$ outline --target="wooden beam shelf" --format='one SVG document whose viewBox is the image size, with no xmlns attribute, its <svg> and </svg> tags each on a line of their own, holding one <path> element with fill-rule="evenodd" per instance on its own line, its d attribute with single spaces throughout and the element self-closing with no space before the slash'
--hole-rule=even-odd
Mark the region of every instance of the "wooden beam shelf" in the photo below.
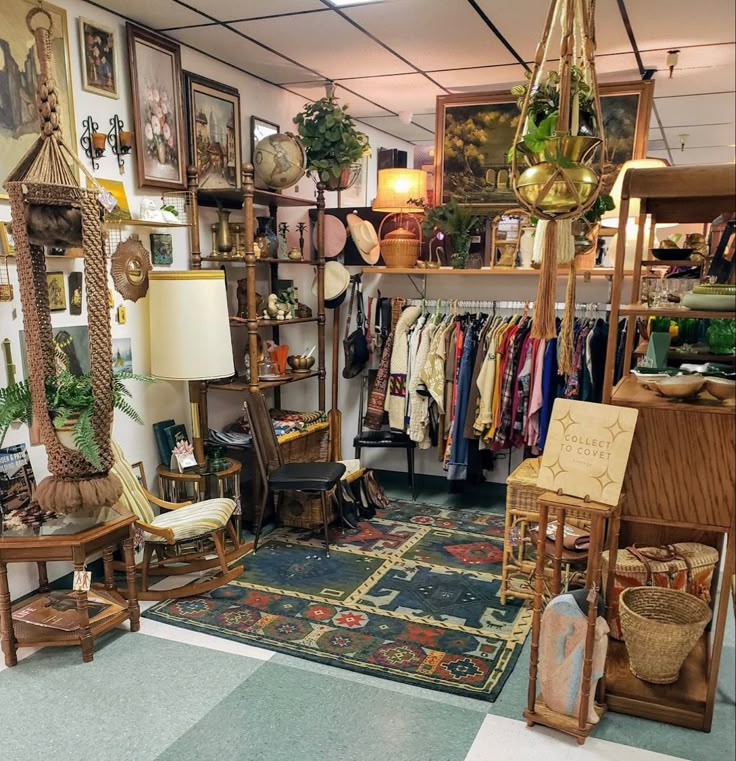
<svg viewBox="0 0 736 761">
<path fill-rule="evenodd" d="M 255 264 L 286 265 L 307 265 L 316 267 L 318 263 L 314 260 L 306 260 L 294 261 L 286 259 L 259 258 L 255 260 Z M 244 257 L 224 257 L 213 255 L 208 256 L 202 256 L 200 260 L 203 262 L 207 262 L 231 264 L 245 265 L 246 261 Z"/>
<path fill-rule="evenodd" d="M 243 209 L 243 191 L 239 189 L 221 189 L 215 190 L 199 189 L 197 193 L 199 206 L 215 208 L 222 207 L 232 209 Z M 254 188 L 253 201 L 256 205 L 272 207 L 315 207 L 317 201 Z"/>
<path fill-rule="evenodd" d="M 613 390 L 611 402 L 619 405 L 638 408 L 644 406 L 651 409 L 667 410 L 679 412 L 688 412 L 720 414 L 733 417 L 735 410 L 734 405 L 717 400 L 704 392 L 691 399 L 673 399 L 658 395 L 657 393 L 646 389 L 638 382 L 634 376 L 629 375 L 622 379 Z"/>
<path fill-rule="evenodd" d="M 540 270 L 533 268 L 505 268 L 501 267 L 477 269 L 454 269 L 450 267 L 432 268 L 397 268 L 382 266 L 365 266 L 361 269 L 364 274 L 389 275 L 442 276 L 466 276 L 470 277 L 477 276 L 526 276 L 539 275 Z M 578 271 L 577 275 L 584 280 L 588 277 L 612 277 L 614 273 L 614 268 L 594 268 L 596 269 Z M 557 277 L 567 277 L 568 270 L 558 268 Z"/>
<path fill-rule="evenodd" d="M 659 316 L 675 318 L 727 319 L 736 319 L 736 311 L 696 310 L 676 305 L 664 307 L 652 307 L 645 304 L 620 305 L 619 313 L 623 316 Z"/>
<path fill-rule="evenodd" d="M 279 327 L 287 325 L 306 323 L 314 323 L 318 322 L 318 317 L 311 317 L 307 318 L 296 318 L 281 320 L 272 320 L 258 319 L 258 327 Z M 247 328 L 247 321 L 239 319 L 233 319 L 232 317 L 230 323 L 232 328 L 233 327 Z"/>
<path fill-rule="evenodd" d="M 290 373 L 277 380 L 259 380 L 258 385 L 260 389 L 274 388 L 315 377 L 319 375 L 318 370 L 306 373 Z M 239 378 L 233 382 L 213 383 L 208 384 L 208 389 L 225 391 L 240 392 L 249 390 L 249 384 L 247 378 Z"/>
</svg>

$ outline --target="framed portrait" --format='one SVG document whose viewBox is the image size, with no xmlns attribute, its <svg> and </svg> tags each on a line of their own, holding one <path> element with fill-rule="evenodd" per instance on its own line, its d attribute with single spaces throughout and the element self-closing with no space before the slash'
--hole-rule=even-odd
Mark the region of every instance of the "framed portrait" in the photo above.
<svg viewBox="0 0 736 761">
<path fill-rule="evenodd" d="M 0 48 L 2 52 L 0 68 L 0 92 L 14 92 L 16 96 L 11 98 L 0 97 L 0 182 L 7 177 L 40 135 L 38 118 L 35 110 L 37 80 L 40 70 L 36 53 L 35 39 L 26 25 L 26 14 L 39 4 L 33 0 L 2 0 L 2 23 L 0 27 Z M 49 13 L 53 22 L 51 45 L 51 61 L 61 107 L 61 126 L 66 143 L 74 147 L 77 143 L 72 92 L 70 62 L 66 11 L 52 4 L 44 2 L 43 9 Z M 0 186 L 0 198 L 7 199 L 4 189 Z"/>
<path fill-rule="evenodd" d="M 82 88 L 89 92 L 112 98 L 118 98 L 118 68 L 117 39 L 114 31 L 98 23 L 79 16 L 78 20 L 82 77 Z"/>
<path fill-rule="evenodd" d="M 181 78 L 180 47 L 171 41 L 132 23 L 126 23 L 136 147 L 136 157 L 139 187 L 184 190 L 186 186 L 186 176 Z"/>
<path fill-rule="evenodd" d="M 363 156 L 357 163 L 359 167 L 357 176 L 353 184 L 345 190 L 338 193 L 339 203 L 340 207 L 363 207 L 367 205 L 367 186 L 368 164 L 368 156 Z"/>
<path fill-rule="evenodd" d="M 190 72 L 184 72 L 187 107 L 187 128 L 190 162 L 197 168 L 199 176 L 199 187 L 207 190 L 239 188 L 241 184 L 241 161 L 240 95 L 237 89 L 199 76 Z"/>
<path fill-rule="evenodd" d="M 67 306 L 66 294 L 66 290 L 63 272 L 47 272 L 47 283 L 49 306 L 49 311 L 65 311 Z"/>
<path fill-rule="evenodd" d="M 253 115 L 250 116 L 251 133 L 251 162 L 255 153 L 255 147 L 259 141 L 266 137 L 280 132 L 280 126 L 277 124 Z"/>
<path fill-rule="evenodd" d="M 15 256 L 15 244 L 12 232 L 12 227 L 10 222 L 0 222 L 0 255 L 7 256 Z"/>
<path fill-rule="evenodd" d="M 435 148 L 435 203 L 446 203 L 452 195 L 462 202 L 491 209 L 500 209 L 517 205 L 511 182 L 511 166 L 506 155 L 514 140 L 519 117 L 519 110 L 514 96 L 507 90 L 500 92 L 446 95 L 437 97 Z M 606 143 L 604 191 L 610 190 L 624 160 L 645 157 L 654 81 L 630 83 L 613 83 L 600 85 L 601 106 Z"/>
<path fill-rule="evenodd" d="M 69 311 L 71 315 L 81 315 L 83 306 L 83 273 L 80 271 L 74 271 L 69 273 L 68 279 L 69 301 Z"/>
</svg>

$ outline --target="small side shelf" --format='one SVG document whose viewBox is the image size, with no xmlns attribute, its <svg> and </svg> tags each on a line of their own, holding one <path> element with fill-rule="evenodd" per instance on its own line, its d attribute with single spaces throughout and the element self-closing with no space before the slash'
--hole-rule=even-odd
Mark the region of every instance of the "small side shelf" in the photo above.
<svg viewBox="0 0 736 761">
<path fill-rule="evenodd" d="M 533 268 L 508 268 L 500 267 L 476 269 L 455 269 L 450 267 L 430 268 L 398 268 L 382 266 L 366 266 L 362 268 L 363 274 L 388 275 L 440 276 L 497 276 L 501 277 L 512 276 L 538 276 L 541 270 Z M 581 270 L 577 272 L 578 279 L 584 280 L 590 277 L 612 277 L 614 273 L 613 268 L 596 268 L 589 270 Z M 557 273 L 557 277 L 567 277 L 569 270 L 560 268 Z"/>
<path fill-rule="evenodd" d="M 318 377 L 319 373 L 316 371 L 305 373 L 290 373 L 278 380 L 265 381 L 260 379 L 258 385 L 260 389 L 274 388 L 314 377 Z M 208 385 L 209 390 L 217 390 L 237 392 L 247 391 L 250 387 L 247 378 L 241 377 L 234 381 L 227 383 L 213 383 Z"/>
<path fill-rule="evenodd" d="M 621 305 L 619 312 L 622 316 L 659 316 L 675 318 L 682 317 L 706 319 L 736 319 L 736 311 L 695 310 L 680 306 L 664 307 L 651 307 L 644 304 Z"/>
<path fill-rule="evenodd" d="M 182 228 L 191 227 L 190 223 L 184 222 L 170 222 L 134 219 L 128 220 L 106 220 L 103 225 L 104 228 L 140 227 L 149 228 Z"/>
<path fill-rule="evenodd" d="M 313 260 L 306 260 L 294 261 L 286 259 L 259 258 L 254 262 L 257 264 L 266 264 L 283 266 L 284 265 L 308 265 L 317 267 L 317 262 Z M 207 262 L 242 265 L 246 264 L 245 258 L 241 257 L 223 257 L 212 255 L 200 257 L 202 262 Z"/>
<path fill-rule="evenodd" d="M 308 323 L 314 323 L 318 322 L 318 317 L 311 317 L 307 318 L 296 318 L 281 320 L 270 320 L 258 319 L 258 327 L 281 327 L 285 325 Z M 231 318 L 230 327 L 247 328 L 247 321 L 243 321 L 239 319 L 235 320 Z"/>
<path fill-rule="evenodd" d="M 197 193 L 198 202 L 200 206 L 215 208 L 220 207 L 231 209 L 243 209 L 243 191 L 239 189 L 227 189 L 209 190 L 200 188 Z M 256 205 L 280 208 L 283 207 L 315 207 L 317 201 L 254 188 L 253 201 Z"/>
</svg>

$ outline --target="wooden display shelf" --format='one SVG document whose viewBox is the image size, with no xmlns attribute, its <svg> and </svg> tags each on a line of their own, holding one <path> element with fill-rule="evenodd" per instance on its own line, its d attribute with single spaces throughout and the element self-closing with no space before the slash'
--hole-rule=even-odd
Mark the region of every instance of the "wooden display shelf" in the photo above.
<svg viewBox="0 0 736 761">
<path fill-rule="evenodd" d="M 294 261 L 286 259 L 259 258 L 254 261 L 258 264 L 283 265 L 308 265 L 316 267 L 318 263 L 313 260 L 308 260 Z M 246 261 L 244 257 L 222 257 L 214 255 L 200 257 L 202 262 L 211 262 L 237 264 L 245 265 Z"/>
<path fill-rule="evenodd" d="M 127 220 L 105 220 L 103 224 L 103 228 L 114 227 L 135 227 L 158 228 L 182 228 L 191 227 L 190 223 L 184 222 L 177 222 L 157 221 L 137 219 L 131 219 Z"/>
<path fill-rule="evenodd" d="M 675 318 L 683 317 L 688 318 L 713 319 L 736 319 L 736 311 L 696 310 L 680 306 L 664 307 L 651 307 L 644 304 L 631 304 L 629 305 L 622 305 L 619 310 L 619 314 L 623 316 L 659 316 Z"/>
<path fill-rule="evenodd" d="M 539 275 L 540 270 L 533 268 L 507 268 L 501 267 L 477 269 L 455 269 L 450 267 L 432 268 L 398 268 L 382 266 L 364 266 L 361 271 L 365 274 L 393 274 L 427 276 L 449 275 L 454 276 L 488 276 L 492 275 L 507 276 L 522 276 Z M 614 273 L 613 268 L 597 268 L 589 270 L 577 270 L 577 275 L 584 279 L 588 276 L 593 277 L 612 277 Z M 557 273 L 557 277 L 567 277 L 568 270 L 560 268 Z"/>
<path fill-rule="evenodd" d="M 197 195 L 199 205 L 207 207 L 222 207 L 232 209 L 243 209 L 243 191 L 239 189 L 227 189 L 213 190 L 199 189 Z M 316 205 L 316 201 L 254 188 L 253 200 L 256 205 L 275 207 L 312 207 Z"/>
<path fill-rule="evenodd" d="M 656 259 L 643 259 L 641 263 L 644 266 L 652 266 L 679 267 L 683 266 L 692 267 L 698 267 L 702 268 L 703 263 L 690 260 L 668 260 L 668 261 Z"/>
<path fill-rule="evenodd" d="M 258 327 L 280 327 L 286 325 L 306 323 L 314 323 L 318 322 L 318 317 L 311 317 L 307 318 L 296 318 L 281 320 L 270 320 L 258 319 Z M 247 321 L 236 320 L 230 319 L 231 327 L 236 327 L 247 328 Z"/>
<path fill-rule="evenodd" d="M 609 642 L 606 670 L 606 700 L 610 710 L 653 720 L 675 724 L 692 729 L 706 730 L 704 719 L 707 697 L 708 655 L 708 633 L 700 639 L 682 667 L 678 681 L 669 685 L 659 685 L 646 682 L 634 676 L 629 667 L 629 659 L 625 643 L 611 638 Z"/>
<path fill-rule="evenodd" d="M 611 400 L 613 404 L 637 408 L 646 407 L 651 409 L 666 410 L 681 412 L 704 412 L 734 416 L 734 405 L 720 401 L 703 392 L 693 399 L 674 399 L 661 396 L 654 392 L 646 389 L 637 382 L 636 378 L 630 375 L 622 379 L 614 388 Z"/>
<path fill-rule="evenodd" d="M 313 371 L 306 373 L 290 373 L 278 380 L 274 380 L 268 381 L 260 379 L 258 385 L 260 389 L 273 388 L 304 380 L 308 378 L 318 377 L 318 371 Z M 250 384 L 246 378 L 239 378 L 235 381 L 227 383 L 213 383 L 208 385 L 208 389 L 231 391 L 237 392 L 248 391 Z"/>
<path fill-rule="evenodd" d="M 675 349 L 668 350 L 667 358 L 671 360 L 687 362 L 710 362 L 726 364 L 733 364 L 736 360 L 736 355 L 728 355 L 708 353 L 690 352 L 683 352 Z M 636 348 L 633 353 L 637 356 L 642 356 L 646 355 L 648 348 L 648 341 L 642 341 Z"/>
</svg>

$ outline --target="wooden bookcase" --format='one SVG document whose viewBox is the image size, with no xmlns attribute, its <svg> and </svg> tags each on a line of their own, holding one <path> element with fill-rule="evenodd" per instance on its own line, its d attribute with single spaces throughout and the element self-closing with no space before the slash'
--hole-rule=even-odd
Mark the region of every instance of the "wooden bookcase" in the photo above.
<svg viewBox="0 0 736 761">
<path fill-rule="evenodd" d="M 639 302 L 642 268 L 650 265 L 643 252 L 651 246 L 656 222 L 708 223 L 724 212 L 736 209 L 736 176 L 732 165 L 632 169 L 625 176 L 611 305 L 611 327 L 622 318 L 628 321 L 624 355 L 624 375 L 617 385 L 613 385 L 617 345 L 617 330 L 609 330 L 603 401 L 640 410 L 623 489 L 628 495 L 623 507 L 620 545 L 658 545 L 686 541 L 701 542 L 719 548 L 721 568 L 716 570 L 711 591 L 715 619 L 685 663 L 675 685 L 654 685 L 638 679 L 630 671 L 625 643 L 614 640 L 610 642 L 606 674 L 606 702 L 610 710 L 706 731 L 710 731 L 734 565 L 736 452 L 736 417 L 734 408 L 704 396 L 691 401 L 670 400 L 643 389 L 628 371 L 634 346 L 637 316 L 655 316 L 735 319 L 734 312 L 696 311 L 676 306 L 651 308 Z M 631 198 L 641 199 L 631 304 L 621 306 L 626 222 Z M 650 218 L 650 241 L 644 241 L 646 217 Z"/>
</svg>

